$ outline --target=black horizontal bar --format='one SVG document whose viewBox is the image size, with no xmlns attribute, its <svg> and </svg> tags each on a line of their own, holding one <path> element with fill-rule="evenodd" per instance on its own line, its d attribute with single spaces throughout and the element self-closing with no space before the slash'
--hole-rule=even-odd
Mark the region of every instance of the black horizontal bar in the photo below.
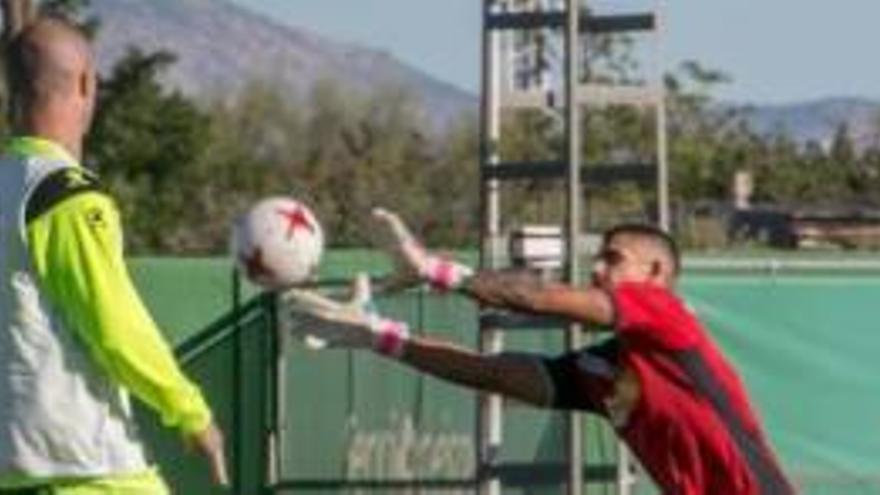
<svg viewBox="0 0 880 495">
<path fill-rule="evenodd" d="M 625 181 L 643 183 L 651 183 L 656 181 L 657 167 L 652 164 L 634 164 L 592 165 L 583 166 L 581 170 L 581 179 L 583 183 L 590 185 L 603 185 L 611 183 Z M 481 168 L 483 179 L 491 179 L 508 180 L 565 178 L 568 173 L 568 164 L 558 161 L 540 162 L 502 163 L 495 165 L 488 165 Z"/>
<path fill-rule="evenodd" d="M 527 179 L 550 178 L 562 178 L 566 176 L 568 168 L 566 163 L 559 161 L 536 161 L 534 162 L 524 162 L 518 163 L 514 162 L 500 163 L 496 165 L 490 165 L 482 167 L 481 172 L 484 179 L 499 179 L 504 180 Z"/>
<path fill-rule="evenodd" d="M 616 164 L 611 165 L 585 166 L 582 170 L 582 182 L 591 185 L 604 185 L 617 182 L 635 182 L 645 184 L 657 182 L 657 167 L 652 164 Z"/>
<path fill-rule="evenodd" d="M 291 480 L 282 480 L 272 485 L 273 490 L 293 490 L 297 489 L 308 490 L 320 490 L 335 491 L 347 489 L 374 490 L 402 490 L 419 488 L 434 489 L 476 488 L 477 480 L 473 479 L 361 479 L 351 480 L 329 479 L 295 479 Z"/>
<path fill-rule="evenodd" d="M 652 14 L 623 14 L 621 15 L 610 15 L 590 16 L 586 18 L 584 30 L 588 32 L 600 34 L 610 33 L 640 31 L 647 31 L 655 29 L 655 16 Z"/>
<path fill-rule="evenodd" d="M 301 479 L 281 480 L 269 487 L 275 491 L 284 490 L 298 490 L 335 491 L 349 489 L 372 490 L 401 490 L 421 488 L 428 489 L 468 489 L 477 487 L 481 480 L 472 478 L 463 479 L 357 479 L 353 480 L 335 479 Z M 568 474 L 568 466 L 562 463 L 554 463 L 510 462 L 482 469 L 483 480 L 498 477 L 504 487 L 509 488 L 560 485 L 566 483 Z M 616 464 L 584 466 L 583 474 L 585 482 L 611 482 L 617 479 L 618 471 Z"/>
<path fill-rule="evenodd" d="M 506 487 L 521 487 L 555 485 L 565 484 L 568 479 L 568 465 L 563 463 L 544 463 L 524 462 L 518 463 L 514 462 L 501 464 L 485 469 L 484 475 L 488 477 L 499 477 L 502 485 Z M 602 465 L 589 465 L 583 467 L 583 479 L 587 482 L 611 482 L 617 479 L 619 473 L 617 465 L 609 464 Z"/>
<path fill-rule="evenodd" d="M 652 30 L 655 26 L 655 15 L 649 14 L 591 15 L 584 11 L 580 17 L 580 31 L 598 34 Z M 567 25 L 567 13 L 558 11 L 551 12 L 510 12 L 490 15 L 486 22 L 488 28 L 504 30 L 517 29 L 535 29 L 548 28 L 561 29 Z"/>
</svg>

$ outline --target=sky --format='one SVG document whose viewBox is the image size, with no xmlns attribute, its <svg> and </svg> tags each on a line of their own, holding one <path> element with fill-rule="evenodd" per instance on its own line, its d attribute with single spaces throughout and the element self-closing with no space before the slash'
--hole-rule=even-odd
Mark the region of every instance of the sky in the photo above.
<svg viewBox="0 0 880 495">
<path fill-rule="evenodd" d="M 780 104 L 833 96 L 866 97 L 880 100 L 880 57 L 875 57 L 874 46 L 880 44 L 880 0 L 669 0 L 665 0 L 665 68 L 672 69 L 685 60 L 696 60 L 708 67 L 722 70 L 732 77 L 732 82 L 716 90 L 715 96 L 725 101 Z M 353 42 L 384 50 L 431 75 L 476 93 L 479 85 L 480 62 L 481 0 L 231 0 L 236 3 L 268 15 L 277 21 L 318 33 L 339 41 Z M 596 6 L 603 12 L 610 5 L 620 12 L 637 10 L 653 2 L 632 0 L 604 0 Z"/>
</svg>

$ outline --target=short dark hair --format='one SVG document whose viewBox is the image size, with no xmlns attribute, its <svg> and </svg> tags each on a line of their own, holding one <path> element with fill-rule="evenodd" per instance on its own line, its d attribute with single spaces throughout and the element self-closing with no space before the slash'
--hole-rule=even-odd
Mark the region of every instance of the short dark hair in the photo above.
<svg viewBox="0 0 880 495">
<path fill-rule="evenodd" d="M 603 233 L 602 241 L 605 246 L 614 238 L 620 235 L 628 235 L 650 239 L 653 242 L 667 255 L 672 264 L 673 270 L 673 275 L 677 276 L 681 270 L 681 258 L 679 249 L 676 242 L 673 237 L 663 230 L 658 227 L 649 224 L 637 223 L 617 224 Z"/>
</svg>

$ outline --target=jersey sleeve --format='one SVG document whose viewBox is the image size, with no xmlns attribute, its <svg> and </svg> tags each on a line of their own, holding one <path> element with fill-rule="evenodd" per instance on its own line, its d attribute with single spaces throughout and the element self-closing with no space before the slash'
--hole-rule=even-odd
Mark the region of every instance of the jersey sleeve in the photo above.
<svg viewBox="0 0 880 495">
<path fill-rule="evenodd" d="M 616 339 L 610 339 L 604 343 L 554 357 L 544 359 L 543 364 L 552 384 L 553 397 L 550 407 L 563 410 L 580 410 L 606 416 L 605 398 L 613 392 L 618 343 Z"/>
<path fill-rule="evenodd" d="M 668 289 L 650 284 L 623 283 L 613 291 L 616 319 L 614 327 L 618 334 L 629 341 L 656 346 L 671 350 L 685 349 L 696 344 L 699 334 L 694 318 L 679 298 Z"/>
<path fill-rule="evenodd" d="M 164 339 L 142 302 L 131 280 L 123 258 L 122 236 L 118 212 L 109 196 L 81 183 L 71 187 L 39 188 L 27 209 L 27 237 L 30 257 L 41 287 L 69 328 L 75 331 L 92 356 L 113 379 L 159 413 L 164 425 L 178 428 L 188 434 L 204 430 L 211 420 L 211 413 L 198 388 L 185 377 L 179 368 L 170 347 Z"/>
</svg>

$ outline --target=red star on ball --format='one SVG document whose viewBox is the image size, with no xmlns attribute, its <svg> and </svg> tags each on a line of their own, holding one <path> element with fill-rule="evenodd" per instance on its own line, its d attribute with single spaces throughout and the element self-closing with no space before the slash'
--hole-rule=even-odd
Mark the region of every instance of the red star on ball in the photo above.
<svg viewBox="0 0 880 495">
<path fill-rule="evenodd" d="M 297 228 L 303 227 L 308 229 L 309 231 L 314 232 L 314 227 L 305 212 L 302 208 L 297 207 L 292 209 L 277 209 L 277 213 L 283 217 L 287 223 L 286 237 L 289 239 L 293 234 Z"/>
</svg>

